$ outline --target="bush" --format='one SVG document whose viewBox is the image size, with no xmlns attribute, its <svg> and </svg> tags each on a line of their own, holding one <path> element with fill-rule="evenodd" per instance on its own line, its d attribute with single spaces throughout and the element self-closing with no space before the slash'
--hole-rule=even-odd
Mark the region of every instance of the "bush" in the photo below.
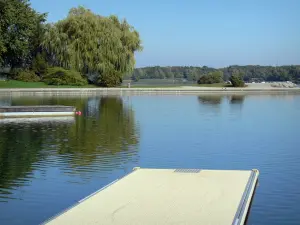
<svg viewBox="0 0 300 225">
<path fill-rule="evenodd" d="M 121 74 L 117 73 L 118 72 L 112 73 L 108 73 L 108 72 L 106 73 L 101 75 L 95 84 L 99 86 L 106 87 L 113 87 L 120 86 L 122 82 L 122 78 Z"/>
<path fill-rule="evenodd" d="M 52 67 L 54 68 L 49 68 L 47 73 L 44 77 L 43 80 L 46 84 L 51 85 L 65 85 L 80 86 L 87 85 L 87 80 L 83 78 L 79 72 L 71 70 L 67 70 L 59 67 Z"/>
<path fill-rule="evenodd" d="M 15 77 L 16 80 L 26 82 L 36 82 L 40 81 L 39 75 L 38 77 L 33 71 L 28 70 L 24 70 L 22 71 L 18 71 Z"/>
<path fill-rule="evenodd" d="M 199 84 L 211 84 L 215 83 L 212 77 L 213 76 L 207 75 L 203 75 L 205 76 L 201 76 L 197 82 Z"/>
<path fill-rule="evenodd" d="M 233 87 L 245 87 L 245 85 L 242 74 L 232 74 L 230 78 L 231 83 Z"/>
<path fill-rule="evenodd" d="M 213 71 L 215 72 L 211 72 L 206 75 L 200 77 L 198 81 L 196 82 L 199 84 L 207 84 L 222 83 L 223 81 L 223 72 L 221 71 Z"/>
<path fill-rule="evenodd" d="M 32 65 L 32 69 L 37 75 L 41 76 L 47 73 L 48 64 L 47 63 L 44 56 L 43 55 L 43 54 L 38 53 L 34 59 L 33 60 Z"/>
<path fill-rule="evenodd" d="M 9 73 L 11 79 L 16 79 L 19 74 L 20 73 L 25 70 L 21 68 L 12 68 Z"/>
</svg>

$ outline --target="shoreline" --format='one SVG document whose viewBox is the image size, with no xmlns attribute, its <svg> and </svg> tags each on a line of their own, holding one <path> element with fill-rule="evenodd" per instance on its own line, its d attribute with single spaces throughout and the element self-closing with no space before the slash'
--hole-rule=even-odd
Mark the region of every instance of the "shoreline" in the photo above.
<svg viewBox="0 0 300 225">
<path fill-rule="evenodd" d="M 203 87 L 176 87 L 150 88 L 136 88 L 131 88 L 0 88 L 0 95 L 30 94 L 39 95 L 54 95 L 73 94 L 71 95 L 98 94 L 107 95 L 112 94 L 112 95 L 116 94 L 120 95 L 127 94 L 197 94 L 206 93 L 215 94 L 213 93 L 222 94 L 243 94 L 254 93 L 258 94 L 283 93 L 300 93 L 300 87 L 292 88 L 231 88 Z"/>
</svg>

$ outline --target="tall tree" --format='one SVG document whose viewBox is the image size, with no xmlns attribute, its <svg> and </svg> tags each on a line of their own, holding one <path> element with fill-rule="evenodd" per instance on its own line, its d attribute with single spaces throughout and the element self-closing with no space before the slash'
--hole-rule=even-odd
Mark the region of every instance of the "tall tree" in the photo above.
<svg viewBox="0 0 300 225">
<path fill-rule="evenodd" d="M 95 83 L 102 86 L 110 87 L 119 85 L 122 81 L 122 76 L 126 73 L 133 71 L 135 63 L 134 52 L 142 49 L 138 32 L 134 30 L 134 28 L 128 24 L 126 20 L 121 21 L 115 16 L 105 17 L 95 14 L 89 10 L 81 7 L 71 9 L 67 18 L 51 25 L 46 33 L 43 45 L 46 50 L 51 56 L 53 65 L 61 66 L 70 69 L 75 69 L 84 74 L 96 74 L 96 78 Z"/>
<path fill-rule="evenodd" d="M 44 22 L 47 14 L 41 14 L 37 13 L 34 9 L 32 9 L 28 0 L 0 0 L 0 65 L 4 66 L 15 67 L 26 67 L 31 62 L 32 58 L 31 52 L 33 47 L 36 47 L 33 44 L 37 34 L 39 33 L 38 28 L 42 22 Z"/>
</svg>

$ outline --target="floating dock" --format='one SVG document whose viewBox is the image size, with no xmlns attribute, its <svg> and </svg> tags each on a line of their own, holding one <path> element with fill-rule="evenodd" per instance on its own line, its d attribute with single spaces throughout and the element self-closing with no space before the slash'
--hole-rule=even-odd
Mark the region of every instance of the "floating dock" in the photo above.
<svg viewBox="0 0 300 225">
<path fill-rule="evenodd" d="M 71 116 L 75 114 L 75 107 L 71 106 L 53 105 L 43 105 L 41 106 L 8 106 L 0 107 L 0 118 L 7 118 L 28 117 L 40 117 L 59 116 Z"/>
<path fill-rule="evenodd" d="M 136 168 L 132 172 L 121 179 L 117 180 L 82 200 L 74 206 L 45 222 L 44 224 L 55 225 L 76 224 L 127 225 L 152 225 L 156 224 L 169 225 L 173 224 L 196 225 L 239 225 L 244 224 L 249 210 L 251 201 L 258 181 L 259 170 L 240 171 L 226 170 L 175 169 L 146 169 Z"/>
<path fill-rule="evenodd" d="M 0 121 L 0 125 L 5 124 L 61 124 L 71 124 L 75 122 L 75 117 L 71 116 L 57 116 L 53 117 L 26 117 L 8 118 L 1 118 Z"/>
</svg>

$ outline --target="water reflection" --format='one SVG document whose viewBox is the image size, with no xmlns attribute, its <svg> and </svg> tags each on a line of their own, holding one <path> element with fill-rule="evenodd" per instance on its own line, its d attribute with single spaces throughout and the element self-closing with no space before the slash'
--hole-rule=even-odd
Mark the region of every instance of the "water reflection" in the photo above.
<svg viewBox="0 0 300 225">
<path fill-rule="evenodd" d="M 93 177 L 96 173 L 114 170 L 132 160 L 136 161 L 139 141 L 139 130 L 135 120 L 134 112 L 128 103 L 126 105 L 120 97 L 70 98 L 52 97 L 40 98 L 12 98 L 11 105 L 47 105 L 51 104 L 72 105 L 83 112 L 83 116 L 60 118 L 41 118 L 19 119 L 0 119 L 1 132 L 0 143 L 0 201 L 7 201 L 8 198 L 13 198 L 17 187 L 23 186 L 35 179 L 34 171 L 51 170 L 54 166 L 60 170 L 64 174 L 71 174 L 76 176 L 80 179 L 85 179 Z"/>
<path fill-rule="evenodd" d="M 230 104 L 243 104 L 245 97 L 245 95 L 234 95 L 230 96 Z"/>
<path fill-rule="evenodd" d="M 198 102 L 199 102 L 201 107 L 200 109 L 200 113 L 204 115 L 210 115 L 219 114 L 221 111 L 221 105 L 223 101 L 224 96 L 220 95 L 212 95 L 204 94 L 198 96 Z M 209 118 L 211 118 L 210 116 Z"/>
<path fill-rule="evenodd" d="M 98 120 L 99 112 L 98 114 L 100 105 L 100 99 L 96 97 L 91 97 L 87 99 L 87 107 L 85 109 L 85 115 L 89 117 L 96 117 Z"/>
<path fill-rule="evenodd" d="M 67 129 L 70 123 L 66 123 L 51 121 L 46 123 L 30 123 L 25 120 L 17 122 L 4 119 L 1 124 L 0 149 L 0 201 L 11 196 L 9 196 L 13 191 L 15 187 L 25 185 L 32 177 L 32 172 L 34 169 L 33 164 L 40 161 L 45 158 L 45 152 L 43 149 L 44 140 L 48 138 L 49 132 L 46 130 L 51 130 L 58 127 L 63 130 Z"/>
<path fill-rule="evenodd" d="M 85 107 L 83 111 L 84 113 L 84 117 L 79 117 L 75 126 L 70 129 L 67 135 L 62 134 L 63 137 L 69 140 L 60 142 L 61 147 L 59 153 L 64 155 L 69 153 L 68 161 L 72 167 L 83 167 L 88 166 L 94 163 L 110 164 L 119 165 L 138 152 L 136 147 L 139 141 L 139 134 L 138 129 L 135 123 L 133 110 L 123 104 L 122 98 L 112 97 L 102 97 L 93 101 L 98 106 L 93 108 L 92 112 L 90 107 Z M 99 108 L 96 116 L 92 116 L 95 108 Z M 71 172 L 77 172 L 75 169 Z"/>
<path fill-rule="evenodd" d="M 223 96 L 219 95 L 200 95 L 198 96 L 198 100 L 201 104 L 214 105 L 218 105 L 222 103 Z"/>
<path fill-rule="evenodd" d="M 212 115 L 210 114 L 219 114 L 224 107 L 222 106 L 226 105 L 229 105 L 230 109 L 230 111 L 241 111 L 245 99 L 245 95 L 240 94 L 226 95 L 208 94 L 198 95 L 198 102 L 204 107 L 201 107 L 201 113 Z M 241 115 L 240 113 L 237 115 Z M 234 115 L 236 114 L 231 114 Z"/>
<path fill-rule="evenodd" d="M 243 107 L 243 104 L 245 99 L 245 95 L 233 95 L 229 97 L 229 101 L 230 109 L 234 111 L 241 111 Z"/>
<path fill-rule="evenodd" d="M 299 224 L 300 219 L 299 208 L 300 197 L 299 190 L 299 183 L 300 140 L 298 136 L 300 124 L 299 118 L 300 110 L 300 95 L 270 94 L 263 95 L 255 94 L 246 95 L 238 100 L 229 93 L 225 93 L 223 97 L 215 95 L 208 99 L 209 92 L 199 96 L 132 96 L 127 101 L 123 98 L 77 97 L 11 97 L 12 104 L 63 104 L 75 106 L 84 113 L 71 122 L 4 123 L 0 124 L 0 224 L 38 224 L 123 175 L 135 166 L 165 168 L 247 169 L 257 168 L 261 171 L 260 178 L 261 185 L 257 188 L 248 224 L 270 224 L 274 225 L 291 224 Z M 138 124 L 140 124 L 143 137 L 140 145 Z M 256 124 L 263 124 L 259 128 Z M 222 100 L 215 101 L 216 97 Z"/>
</svg>

